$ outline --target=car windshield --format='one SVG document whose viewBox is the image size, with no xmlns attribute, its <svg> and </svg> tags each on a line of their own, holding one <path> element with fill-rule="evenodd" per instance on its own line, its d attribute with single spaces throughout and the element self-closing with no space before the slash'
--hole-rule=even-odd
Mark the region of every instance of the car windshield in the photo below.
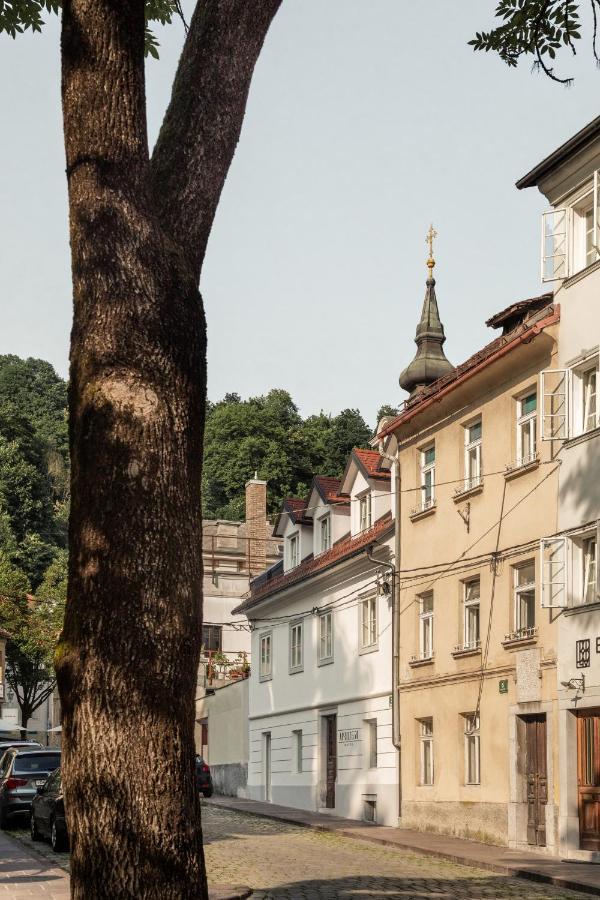
<svg viewBox="0 0 600 900">
<path fill-rule="evenodd" d="M 60 754 L 33 754 L 28 754 L 20 755 L 15 758 L 13 772 L 18 773 L 53 772 L 60 764 Z"/>
</svg>

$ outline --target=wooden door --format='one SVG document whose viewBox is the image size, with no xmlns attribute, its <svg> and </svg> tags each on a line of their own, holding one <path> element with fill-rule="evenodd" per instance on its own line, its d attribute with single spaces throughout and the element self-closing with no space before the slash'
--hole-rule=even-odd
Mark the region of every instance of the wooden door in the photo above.
<svg viewBox="0 0 600 900">
<path fill-rule="evenodd" d="M 337 715 L 326 716 L 326 808 L 331 809 L 335 809 L 335 785 L 337 774 Z"/>
<path fill-rule="evenodd" d="M 577 728 L 578 734 L 578 802 L 580 837 L 580 849 L 600 851 L 600 710 L 595 710 L 579 710 Z"/>
<path fill-rule="evenodd" d="M 264 763 L 265 785 L 265 800 L 270 803 L 271 801 L 271 733 L 264 733 L 264 757 L 265 755 Z"/>
<path fill-rule="evenodd" d="M 539 846 L 546 846 L 546 838 L 545 809 L 547 802 L 546 727 L 546 715 L 540 715 L 525 718 L 526 736 L 526 775 L 528 812 L 527 839 L 529 844 Z"/>
</svg>

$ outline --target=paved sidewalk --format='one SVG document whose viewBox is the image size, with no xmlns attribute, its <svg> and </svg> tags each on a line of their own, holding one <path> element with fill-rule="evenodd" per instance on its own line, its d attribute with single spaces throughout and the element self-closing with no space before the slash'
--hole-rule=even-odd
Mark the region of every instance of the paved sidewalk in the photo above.
<svg viewBox="0 0 600 900">
<path fill-rule="evenodd" d="M 32 853 L 18 841 L 0 832 L 0 900 L 29 900 L 35 898 L 46 900 L 70 900 L 69 877 L 65 871 L 46 860 L 42 856 Z"/>
<path fill-rule="evenodd" d="M 290 808 L 259 801 L 213 796 L 208 804 L 286 823 L 367 841 L 403 851 L 407 850 L 465 865 L 474 866 L 508 876 L 523 878 L 563 888 L 600 896 L 600 865 L 562 861 L 553 857 L 492 846 L 443 835 L 382 826 L 368 825 L 363 822 Z"/>
</svg>

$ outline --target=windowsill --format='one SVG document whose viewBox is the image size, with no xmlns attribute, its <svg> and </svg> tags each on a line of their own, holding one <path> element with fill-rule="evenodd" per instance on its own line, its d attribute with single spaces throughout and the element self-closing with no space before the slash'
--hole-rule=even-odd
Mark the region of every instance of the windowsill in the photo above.
<svg viewBox="0 0 600 900">
<path fill-rule="evenodd" d="M 537 643 L 538 633 L 537 627 L 526 629 L 526 633 L 520 634 L 518 631 L 505 636 L 505 638 L 502 642 L 503 647 L 508 650 L 515 648 L 532 645 Z"/>
<path fill-rule="evenodd" d="M 289 671 L 288 669 L 290 675 L 294 675 L 300 673 L 304 671 L 304 666 L 300 666 L 300 667 L 289 668 Z"/>
<path fill-rule="evenodd" d="M 580 603 L 567 607 L 562 610 L 566 616 L 574 615 L 585 612 L 593 611 L 597 612 L 600 611 L 600 598 L 595 603 Z"/>
<path fill-rule="evenodd" d="M 506 469 L 504 476 L 505 480 L 508 481 L 515 479 L 526 473 L 536 470 L 540 464 L 540 459 L 536 455 L 536 458 L 524 463 L 516 463 Z"/>
<path fill-rule="evenodd" d="M 379 650 L 379 646 L 376 642 L 376 644 L 370 645 L 363 647 L 359 647 L 359 655 L 363 655 L 374 652 Z"/>
<path fill-rule="evenodd" d="M 423 509 L 415 509 L 410 513 L 409 517 L 412 522 L 415 522 L 425 518 L 435 513 L 437 508 L 435 502 L 429 506 Z"/>
<path fill-rule="evenodd" d="M 455 491 L 453 498 L 454 502 L 457 503 L 481 493 L 484 486 L 482 479 L 479 483 L 467 488 L 461 488 Z"/>
<path fill-rule="evenodd" d="M 600 268 L 600 260 L 598 260 L 570 276 L 563 281 L 562 285 L 565 289 L 575 284 L 583 278 Z"/>
<path fill-rule="evenodd" d="M 319 667 L 328 665 L 333 664 L 334 660 L 333 656 L 325 659 L 320 659 L 316 662 Z"/>
<path fill-rule="evenodd" d="M 564 445 L 568 448 L 578 445 L 596 437 L 600 436 L 600 427 L 589 430 L 564 441 Z"/>
<path fill-rule="evenodd" d="M 433 653 L 430 657 L 422 658 L 418 657 L 414 657 L 410 659 L 408 663 L 411 668 L 416 668 L 423 667 L 434 664 L 434 657 Z"/>
<path fill-rule="evenodd" d="M 479 656 L 481 655 L 481 646 L 479 642 L 479 646 L 475 647 L 465 647 L 459 646 L 454 649 L 451 654 L 455 659 L 460 658 Z"/>
<path fill-rule="evenodd" d="M 259 682 L 264 682 L 273 680 L 272 679 L 272 674 L 268 674 L 270 675 L 260 675 L 259 678 Z"/>
</svg>

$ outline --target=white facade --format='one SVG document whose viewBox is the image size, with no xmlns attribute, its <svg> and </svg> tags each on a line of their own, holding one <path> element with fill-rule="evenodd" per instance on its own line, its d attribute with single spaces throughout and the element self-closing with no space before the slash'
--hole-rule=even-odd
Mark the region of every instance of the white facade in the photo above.
<svg viewBox="0 0 600 900">
<path fill-rule="evenodd" d="M 560 304 L 559 351 L 557 369 L 544 375 L 543 437 L 551 440 L 553 454 L 559 459 L 558 534 L 542 544 L 542 556 L 545 602 L 554 607 L 558 622 L 558 721 L 560 792 L 559 821 L 559 851 L 563 858 L 600 861 L 600 772 L 591 773 L 596 786 L 585 787 L 583 733 L 586 718 L 591 712 L 590 726 L 597 729 L 600 712 L 600 601 L 597 558 L 600 511 L 600 425 L 597 396 L 600 337 L 600 235 L 598 215 L 600 152 L 600 125 L 596 121 L 593 134 L 570 149 L 565 146 L 540 166 L 540 174 L 521 186 L 537 185 L 553 209 L 544 216 L 542 240 L 542 277 L 559 279 L 555 284 L 555 302 Z"/>
<path fill-rule="evenodd" d="M 249 702 L 249 756 L 247 797 L 303 809 L 325 811 L 345 817 L 396 826 L 398 818 L 398 756 L 392 742 L 392 605 L 390 564 L 393 553 L 393 522 L 390 517 L 389 479 L 378 479 L 377 493 L 386 494 L 386 503 L 376 499 L 379 521 L 373 518 L 371 527 L 355 537 L 351 535 L 350 496 L 354 497 L 355 472 L 345 490 L 346 508 L 317 501 L 314 489 L 306 501 L 317 523 L 328 511 L 332 518 L 332 550 L 313 556 L 315 535 L 305 513 L 279 521 L 279 534 L 300 534 L 305 558 L 296 572 L 289 569 L 276 586 L 245 603 L 245 610 L 252 627 L 252 667 Z M 377 562 L 368 559 L 371 547 Z M 360 482 L 359 491 L 369 484 Z"/>
</svg>

